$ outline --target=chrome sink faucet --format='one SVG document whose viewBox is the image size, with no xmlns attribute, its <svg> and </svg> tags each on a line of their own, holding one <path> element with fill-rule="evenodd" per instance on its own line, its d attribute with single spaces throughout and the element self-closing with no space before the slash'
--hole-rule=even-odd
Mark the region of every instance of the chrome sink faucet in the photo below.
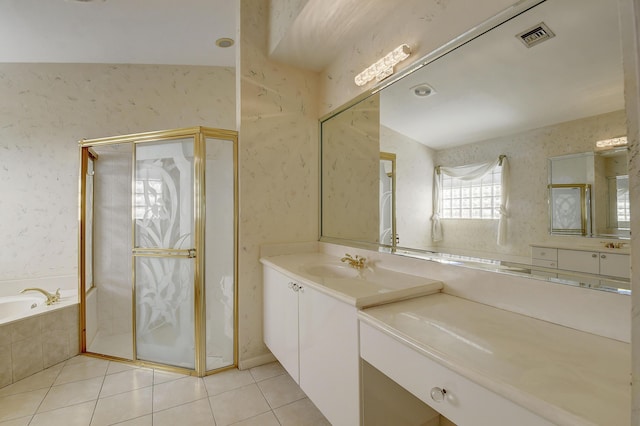
<svg viewBox="0 0 640 426">
<path fill-rule="evenodd" d="M 19 293 L 24 293 L 28 291 L 36 291 L 41 293 L 46 296 L 46 305 L 51 305 L 54 303 L 58 302 L 60 299 L 60 289 L 57 289 L 55 294 L 50 293 L 47 291 L 43 289 L 37 288 L 27 288 L 23 290 Z"/>
<path fill-rule="evenodd" d="M 362 270 L 365 266 L 366 258 L 358 255 L 356 255 L 354 259 L 350 254 L 346 253 L 344 257 L 341 258 L 341 262 L 345 262 L 347 263 L 352 267 L 358 270 Z"/>
</svg>

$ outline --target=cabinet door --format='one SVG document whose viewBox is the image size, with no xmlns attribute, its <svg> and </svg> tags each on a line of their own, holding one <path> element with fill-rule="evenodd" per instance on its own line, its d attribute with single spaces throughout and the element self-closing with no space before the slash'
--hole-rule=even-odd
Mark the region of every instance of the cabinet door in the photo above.
<svg viewBox="0 0 640 426">
<path fill-rule="evenodd" d="M 626 278 L 630 278 L 630 260 L 629 255 L 625 254 L 605 253 L 600 253 L 600 274 L 609 276 Z"/>
<path fill-rule="evenodd" d="M 357 314 L 356 308 L 308 287 L 304 287 L 299 293 L 300 381 L 300 385 L 302 389 L 329 421 L 332 425 L 360 425 L 359 396 L 359 368 Z"/>
<path fill-rule="evenodd" d="M 288 286 L 293 281 L 285 275 L 265 266 L 263 270 L 264 274 L 263 285 L 263 337 L 266 345 L 294 380 L 299 384 L 298 341 L 298 293 Z"/>
<path fill-rule="evenodd" d="M 558 268 L 561 269 L 595 274 L 599 274 L 599 257 L 597 252 L 572 250 L 558 249 Z"/>
</svg>

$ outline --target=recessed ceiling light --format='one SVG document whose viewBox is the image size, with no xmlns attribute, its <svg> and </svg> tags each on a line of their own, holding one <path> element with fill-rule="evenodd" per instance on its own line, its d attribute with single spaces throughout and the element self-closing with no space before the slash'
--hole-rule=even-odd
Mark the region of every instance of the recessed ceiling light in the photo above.
<svg viewBox="0 0 640 426">
<path fill-rule="evenodd" d="M 234 40 L 230 38 L 218 38 L 215 43 L 218 47 L 225 48 L 231 47 L 234 43 Z"/>
<path fill-rule="evenodd" d="M 431 95 L 435 93 L 435 91 L 432 87 L 427 84 L 420 84 L 420 85 L 412 87 L 411 89 L 413 92 L 415 96 L 422 97 L 426 97 Z"/>
</svg>

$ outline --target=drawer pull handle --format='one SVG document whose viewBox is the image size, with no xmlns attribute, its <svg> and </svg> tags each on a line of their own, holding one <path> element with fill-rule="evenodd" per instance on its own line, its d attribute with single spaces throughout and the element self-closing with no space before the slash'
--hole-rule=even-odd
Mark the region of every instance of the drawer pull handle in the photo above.
<svg viewBox="0 0 640 426">
<path fill-rule="evenodd" d="M 602 259 L 606 259 L 606 255 L 604 254 L 602 254 L 601 257 Z"/>
<path fill-rule="evenodd" d="M 595 258 L 597 257 L 597 254 L 593 253 L 595 254 L 592 254 L 592 257 Z"/>
<path fill-rule="evenodd" d="M 442 388 L 436 387 L 435 387 L 431 389 L 430 394 L 431 398 L 436 402 L 440 403 L 440 402 L 444 401 L 446 394 L 446 390 Z"/>
</svg>

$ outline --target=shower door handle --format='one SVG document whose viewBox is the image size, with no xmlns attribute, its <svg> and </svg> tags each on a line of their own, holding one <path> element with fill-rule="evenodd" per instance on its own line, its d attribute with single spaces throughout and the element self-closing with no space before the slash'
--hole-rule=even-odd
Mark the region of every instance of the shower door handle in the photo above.
<svg viewBox="0 0 640 426">
<path fill-rule="evenodd" d="M 185 249 L 169 249 L 147 248 L 143 248 L 137 247 L 132 250 L 133 256 L 156 257 L 173 257 L 192 258 L 196 258 L 197 254 L 197 250 L 195 248 Z"/>
</svg>

